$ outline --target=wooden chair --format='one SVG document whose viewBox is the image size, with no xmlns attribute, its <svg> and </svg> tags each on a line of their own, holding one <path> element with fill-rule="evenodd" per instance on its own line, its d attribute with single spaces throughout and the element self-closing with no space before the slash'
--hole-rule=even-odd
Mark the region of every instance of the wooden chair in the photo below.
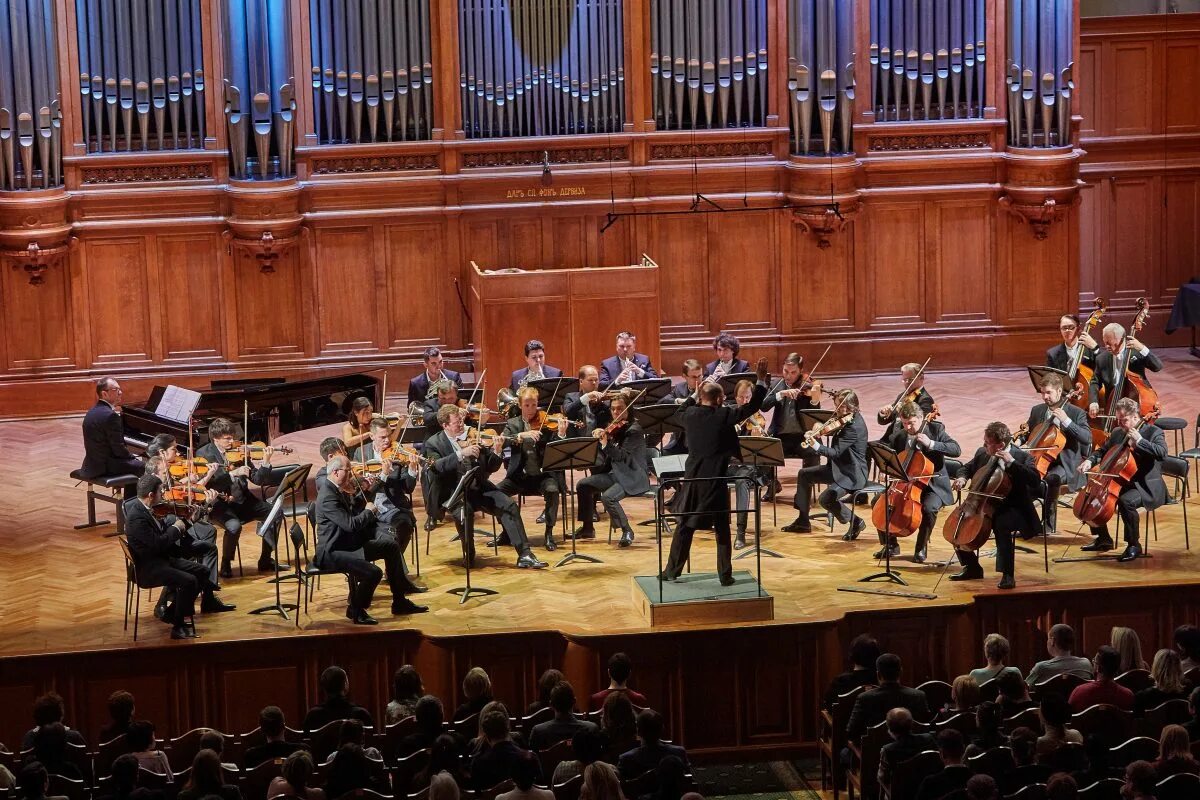
<svg viewBox="0 0 1200 800">
<path fill-rule="evenodd" d="M 66 757 L 79 771 L 86 786 L 90 787 L 94 785 L 94 776 L 93 757 L 85 745 L 67 741 L 66 746 Z"/>
<path fill-rule="evenodd" d="M 1200 776 L 1187 773 L 1181 773 L 1166 778 L 1158 783 L 1156 787 L 1156 800 L 1194 800 L 1200 796 Z"/>
<path fill-rule="evenodd" d="M 475 792 L 475 797 L 479 800 L 494 800 L 499 795 L 512 790 L 515 788 L 515 784 L 511 779 L 507 779 L 492 787 Z"/>
<path fill-rule="evenodd" d="M 402 719 L 392 724 L 385 726 L 384 730 L 374 736 L 374 744 L 380 751 L 386 763 L 390 765 L 395 764 L 397 757 L 397 748 L 402 740 L 416 731 L 416 720 L 413 715 Z"/>
<path fill-rule="evenodd" d="M 574 751 L 571 740 L 567 739 L 556 743 L 549 748 L 539 751 L 535 754 L 541 767 L 541 774 L 546 780 L 550 779 L 559 763 L 574 757 Z"/>
<path fill-rule="evenodd" d="M 1078 792 L 1078 800 L 1123 800 L 1121 791 L 1124 784 L 1123 779 L 1113 778 L 1108 778 L 1086 787 L 1080 788 Z"/>
<path fill-rule="evenodd" d="M 94 775 L 98 779 L 110 775 L 112 762 L 118 757 L 129 752 L 129 748 L 125 736 L 121 735 L 107 742 L 99 744 L 93 758 Z"/>
<path fill-rule="evenodd" d="M 918 754 L 895 765 L 892 770 L 890 784 L 881 787 L 881 797 L 885 800 L 913 800 L 922 781 L 927 777 L 941 771 L 944 767 L 940 754 L 936 751 L 930 750 Z"/>
<path fill-rule="evenodd" d="M 449 724 L 449 730 L 461 736 L 468 741 L 476 738 L 478 734 L 479 714 L 475 713 L 461 720 L 455 721 Z"/>
<path fill-rule="evenodd" d="M 1046 796 L 1046 784 L 1042 783 L 1038 783 L 1025 786 L 1013 793 L 1005 796 L 1005 800 L 1045 800 Z"/>
<path fill-rule="evenodd" d="M 1004 732 L 1009 734 L 1018 728 L 1025 727 L 1041 733 L 1043 729 L 1039 708 L 1035 707 L 1031 707 L 1018 712 L 1017 714 L 1002 721 L 1001 728 Z"/>
<path fill-rule="evenodd" d="M 996 747 L 967 759 L 965 763 L 975 774 L 987 774 L 999 782 L 1005 773 L 1015 769 L 1015 762 L 1011 749 L 1007 747 Z"/>
<path fill-rule="evenodd" d="M 391 772 L 393 793 L 398 797 L 408 795 L 411 791 L 413 779 L 418 773 L 427 768 L 430 760 L 430 752 L 426 750 L 421 750 L 402 758 L 395 758 Z"/>
<path fill-rule="evenodd" d="M 1184 679 L 1192 688 L 1200 687 L 1200 667 L 1194 667 L 1184 673 Z M 1198 477 L 1200 477 L 1200 470 L 1198 470 Z"/>
<path fill-rule="evenodd" d="M 1072 691 L 1078 686 L 1088 681 L 1075 675 L 1067 673 L 1061 673 L 1046 680 L 1033 685 L 1030 690 L 1031 698 L 1037 701 L 1046 694 L 1051 692 L 1060 694 L 1065 698 L 1069 698 Z"/>
<path fill-rule="evenodd" d="M 408 800 L 428 800 L 429 794 L 429 787 L 427 786 L 416 792 L 408 795 L 407 794 Z M 464 791 L 463 790 L 462 795 L 465 798 L 469 797 L 469 793 Z"/>
<path fill-rule="evenodd" d="M 342 724 L 346 720 L 333 720 L 316 730 L 308 732 L 306 742 L 312 752 L 314 763 L 323 763 L 337 749 L 340 737 Z M 373 733 L 373 728 L 364 725 L 364 740 L 369 740 Z"/>
<path fill-rule="evenodd" d="M 1020 766 L 1008 771 L 997 780 L 1001 793 L 1006 794 L 1014 793 L 1023 787 L 1029 785 L 1047 783 L 1053 772 L 1051 768 L 1044 764 L 1029 764 Z"/>
<path fill-rule="evenodd" d="M 518 730 L 528 739 L 530 732 L 535 725 L 552 720 L 554 717 L 554 708 L 546 707 L 539 710 L 528 716 L 520 718 L 516 730 Z"/>
<path fill-rule="evenodd" d="M 892 740 L 885 721 L 867 729 L 859 743 L 850 741 L 848 745 L 851 754 L 850 767 L 847 773 L 847 793 L 849 800 L 854 800 L 855 792 L 864 800 L 874 800 L 879 794 L 877 777 L 881 748 Z M 918 726 L 914 724 L 914 732 L 918 732 Z"/>
<path fill-rule="evenodd" d="M 656 770 L 648 770 L 631 779 L 621 781 L 621 788 L 626 798 L 635 798 L 650 794 L 658 789 L 658 778 Z"/>
<path fill-rule="evenodd" d="M 125 560 L 126 574 L 125 608 L 124 629 L 128 631 L 128 621 L 130 609 L 134 615 L 134 642 L 138 638 L 140 614 L 140 598 L 142 589 L 151 590 L 162 587 L 163 583 L 139 579 L 136 561 L 125 537 L 121 536 L 117 538 Z M 194 616 L 189 615 L 186 620 L 194 633 L 195 630 Z"/>
<path fill-rule="evenodd" d="M 61 796 L 66 797 L 70 800 L 86 800 L 89 794 L 87 783 L 82 779 L 74 779 L 52 773 L 49 777 L 49 785 L 48 796 Z"/>
<path fill-rule="evenodd" d="M 1055 772 L 1073 772 L 1086 769 L 1088 762 L 1088 758 L 1083 744 L 1075 743 L 1064 743 L 1046 756 L 1040 758 L 1040 762 L 1047 765 Z"/>
<path fill-rule="evenodd" d="M 999 696 L 999 684 L 996 678 L 991 678 L 980 685 L 980 698 L 981 702 L 985 701 L 996 702 Z"/>
<path fill-rule="evenodd" d="M 149 789 L 162 791 L 172 782 L 173 776 L 145 769 L 144 767 L 139 767 L 138 771 L 137 786 Z"/>
<path fill-rule="evenodd" d="M 952 686 L 944 681 L 936 680 L 929 680 L 915 688 L 925 693 L 929 709 L 934 713 L 950 703 L 952 696 Z"/>
<path fill-rule="evenodd" d="M 266 800 L 267 791 L 272 780 L 280 775 L 284 761 L 281 757 L 266 761 L 255 767 L 242 771 L 240 787 L 244 800 Z"/>
<path fill-rule="evenodd" d="M 579 800 L 583 782 L 583 775 L 579 774 L 560 784 L 554 784 L 551 788 L 556 800 Z"/>
<path fill-rule="evenodd" d="M 201 727 L 193 729 L 178 737 L 167 741 L 165 749 L 172 764 L 177 767 L 190 767 L 196 755 L 201 748 L 200 742 L 205 733 L 213 729 Z M 217 732 L 228 742 L 233 740 L 234 736 Z M 229 758 L 230 763 L 238 763 Z"/>
<path fill-rule="evenodd" d="M 845 781 L 845 772 L 840 759 L 840 753 L 847 745 L 845 734 L 851 712 L 858 696 L 869 687 L 858 687 L 836 698 L 830 709 L 821 711 L 818 718 L 819 734 L 819 751 L 822 789 L 832 788 L 834 800 L 837 800 L 838 794 Z"/>
<path fill-rule="evenodd" d="M 1148 670 L 1139 668 L 1129 670 L 1119 675 L 1114 679 L 1116 683 L 1128 689 L 1135 694 L 1144 689 L 1154 686 L 1154 682 L 1153 678 Z"/>
<path fill-rule="evenodd" d="M 1174 699 L 1147 710 L 1137 722 L 1137 731 L 1139 735 L 1157 739 L 1166 726 L 1172 724 L 1182 724 L 1190 720 L 1192 716 L 1188 706 L 1188 701 L 1184 699 Z"/>
<path fill-rule="evenodd" d="M 1114 767 L 1123 769 L 1133 762 L 1141 760 L 1153 762 L 1158 758 L 1159 750 L 1159 741 L 1148 737 L 1133 737 L 1109 750 L 1109 764 Z"/>
<path fill-rule="evenodd" d="M 933 725 L 934 731 L 937 732 L 948 729 L 953 729 L 959 731 L 966 740 L 977 732 L 977 722 L 974 713 L 958 712 L 944 719 L 935 721 Z"/>
<path fill-rule="evenodd" d="M 362 788 L 347 791 L 335 800 L 392 800 L 393 795 L 385 795 L 370 789 Z"/>
<path fill-rule="evenodd" d="M 1111 748 L 1132 737 L 1134 728 L 1132 712 L 1122 710 L 1107 704 L 1096 704 L 1071 717 L 1071 726 L 1080 732 L 1085 740 L 1091 735 L 1100 735 Z"/>
</svg>

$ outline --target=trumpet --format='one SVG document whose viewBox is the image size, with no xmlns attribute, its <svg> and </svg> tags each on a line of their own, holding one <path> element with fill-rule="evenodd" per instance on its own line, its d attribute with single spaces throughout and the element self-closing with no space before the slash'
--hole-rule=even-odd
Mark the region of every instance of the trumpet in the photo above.
<svg viewBox="0 0 1200 800">
<path fill-rule="evenodd" d="M 507 387 L 502 387 L 497 394 L 496 402 L 497 412 L 500 414 L 510 418 L 516 416 L 519 412 L 519 402 L 515 394 Z"/>
</svg>

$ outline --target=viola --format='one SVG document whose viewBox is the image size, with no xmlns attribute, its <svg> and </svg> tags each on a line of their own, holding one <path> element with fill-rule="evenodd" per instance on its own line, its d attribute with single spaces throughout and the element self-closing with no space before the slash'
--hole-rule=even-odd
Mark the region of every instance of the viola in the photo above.
<svg viewBox="0 0 1200 800">
<path fill-rule="evenodd" d="M 888 531 L 889 535 L 900 537 L 912 535 L 920 528 L 923 516 L 920 496 L 937 469 L 931 459 L 914 446 L 911 450 L 906 449 L 900 457 L 908 480 L 896 482 L 876 500 L 872 513 L 872 521 L 879 532 Z M 936 405 L 925 417 L 916 435 L 923 433 L 929 423 L 939 415 Z"/>
<path fill-rule="evenodd" d="M 1036 425 L 1030 432 L 1024 424 L 1018 431 L 1015 438 L 1019 441 L 1024 441 L 1024 448 L 1033 458 L 1035 467 L 1043 479 L 1067 444 L 1067 437 L 1063 430 L 1052 418 Z M 1072 402 L 1084 393 L 1078 386 L 1058 401 L 1052 408 L 1061 408 Z"/>
<path fill-rule="evenodd" d="M 998 455 L 993 455 L 977 470 L 964 490 L 963 498 L 950 514 L 942 530 L 944 538 L 957 549 L 966 551 L 979 549 L 985 545 L 991 533 L 994 517 L 999 505 L 1008 495 L 1012 487 L 1011 480 Z"/>
<path fill-rule="evenodd" d="M 407 445 L 401 445 L 392 443 L 382 451 L 380 455 L 383 460 L 398 462 L 405 462 L 414 457 L 427 465 L 433 463 L 434 459 L 425 456 L 420 453 L 414 448 Z"/>
<path fill-rule="evenodd" d="M 561 428 L 583 427 L 584 423 L 582 420 L 570 420 L 563 413 L 549 414 L 543 410 L 539 410 L 538 416 L 531 425 L 534 430 L 548 430 L 557 433 Z"/>
<path fill-rule="evenodd" d="M 163 491 L 161 500 L 150 508 L 155 516 L 161 519 L 173 515 L 180 519 L 190 521 L 207 511 L 205 491 L 201 489 L 181 486 L 174 486 Z"/>
<path fill-rule="evenodd" d="M 1076 517 L 1089 526 L 1101 526 L 1107 524 L 1114 514 L 1120 493 L 1132 480 L 1138 468 L 1133 452 L 1134 442 L 1127 432 L 1125 441 L 1119 446 L 1110 447 L 1093 472 L 1089 473 L 1087 485 L 1076 496 L 1073 509 Z M 1138 428 L 1151 423 L 1157 418 L 1157 412 L 1152 412 L 1150 416 L 1143 419 Z"/>
<path fill-rule="evenodd" d="M 756 412 L 752 415 L 738 424 L 739 432 L 743 435 L 754 435 L 758 436 L 765 435 L 767 425 L 765 416 L 760 412 Z"/>
<path fill-rule="evenodd" d="M 168 474 L 174 478 L 186 478 L 192 475 L 203 477 L 208 474 L 210 467 L 208 461 L 203 458 L 186 459 L 181 457 L 177 457 L 168 463 Z"/>
<path fill-rule="evenodd" d="M 226 460 L 229 464 L 242 464 L 247 457 L 253 460 L 261 460 L 266 456 L 267 443 L 256 441 L 248 444 L 235 442 L 224 452 Z M 292 448 L 286 445 L 271 445 L 273 452 L 284 454 L 292 454 Z"/>
<path fill-rule="evenodd" d="M 835 434 L 852 421 L 855 415 L 853 411 L 839 415 L 836 408 L 835 413 L 826 421 L 806 432 L 801 447 L 814 450 L 818 438 Z"/>
<path fill-rule="evenodd" d="M 468 428 L 466 440 L 468 444 L 477 444 L 483 447 L 492 447 L 497 439 L 503 441 L 504 437 L 494 430 L 489 428 L 481 430 L 477 428 Z"/>
</svg>

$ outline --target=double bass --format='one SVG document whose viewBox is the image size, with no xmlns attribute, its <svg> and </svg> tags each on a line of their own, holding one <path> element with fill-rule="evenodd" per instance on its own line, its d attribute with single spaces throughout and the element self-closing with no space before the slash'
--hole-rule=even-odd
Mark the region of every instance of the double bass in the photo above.
<svg viewBox="0 0 1200 800">
<path fill-rule="evenodd" d="M 1087 388 L 1094 374 L 1094 368 L 1083 364 L 1084 349 L 1082 345 L 1068 366 L 1067 375 L 1069 380 L 1079 391 L 1078 397 L 1074 400 L 1074 404 L 1086 410 L 1088 403 L 1088 393 Z M 1096 308 L 1084 323 L 1083 328 L 1079 333 L 1079 338 L 1090 335 L 1091 330 L 1101 322 L 1107 310 L 1105 300 L 1097 297 L 1095 301 Z"/>
<path fill-rule="evenodd" d="M 923 516 L 921 497 L 923 490 L 928 485 L 936 470 L 932 461 L 914 445 L 913 449 L 904 452 L 900 457 L 907 480 L 894 482 L 876 501 L 872 511 L 872 522 L 878 531 L 897 537 L 910 536 L 920 529 Z M 929 422 L 936 418 L 939 412 L 935 404 L 933 411 L 926 415 L 915 436 L 924 432 Z"/>
<path fill-rule="evenodd" d="M 1061 426 L 1052 417 L 1036 426 L 1030 431 L 1023 424 L 1016 434 L 1018 440 L 1024 439 L 1023 448 L 1030 454 L 1034 461 L 1034 466 L 1043 479 L 1067 444 L 1067 438 Z M 1065 394 L 1051 409 L 1062 408 L 1084 394 L 1084 390 L 1077 385 L 1071 392 Z"/>
<path fill-rule="evenodd" d="M 1115 411 L 1117 402 L 1124 397 L 1129 397 L 1137 401 L 1140 415 L 1145 419 L 1158 416 L 1161 412 L 1158 395 L 1145 379 L 1135 373 L 1128 371 L 1133 352 L 1127 343 L 1120 358 L 1114 357 L 1114 383 L 1103 399 L 1106 409 L 1101 428 L 1093 427 L 1093 441 L 1097 447 L 1103 444 L 1111 431 L 1116 418 Z M 1144 298 L 1138 298 L 1137 303 L 1138 310 L 1127 334 L 1127 341 L 1143 329 L 1149 316 L 1148 301 Z"/>
<path fill-rule="evenodd" d="M 967 551 L 978 550 L 984 546 L 991 534 L 994 516 L 999 505 L 1008 495 L 1012 488 L 1012 482 L 998 455 L 992 455 L 974 474 L 964 492 L 963 498 L 951 513 L 943 527 L 943 537 L 957 549 Z"/>
<path fill-rule="evenodd" d="M 1132 480 L 1137 471 L 1138 467 L 1133 451 L 1134 445 L 1133 439 L 1127 435 L 1122 445 L 1110 448 L 1093 471 L 1089 472 L 1087 485 L 1077 493 L 1073 508 L 1076 517 L 1089 526 L 1098 527 L 1107 524 L 1114 514 L 1120 493 Z M 1153 422 L 1159 414 L 1156 409 L 1140 423 L 1138 428 Z"/>
</svg>

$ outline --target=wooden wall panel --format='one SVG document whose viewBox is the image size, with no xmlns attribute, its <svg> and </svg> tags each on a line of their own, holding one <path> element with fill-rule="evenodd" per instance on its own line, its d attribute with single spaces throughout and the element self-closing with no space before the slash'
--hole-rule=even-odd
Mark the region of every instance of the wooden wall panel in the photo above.
<svg viewBox="0 0 1200 800">
<path fill-rule="evenodd" d="M 790 322 L 786 329 L 795 332 L 822 328 L 829 325 L 846 326 L 853 324 L 856 312 L 854 286 L 855 235 L 853 227 L 844 235 L 831 238 L 828 248 L 819 248 L 810 235 L 803 233 L 798 226 L 785 222 L 784 236 L 789 237 L 791 263 L 780 264 L 781 284 L 789 288 L 788 318 Z"/>
<path fill-rule="evenodd" d="M 449 333 L 445 310 L 448 301 L 457 305 L 457 298 L 446 284 L 449 278 L 445 256 L 445 227 L 431 223 L 388 225 L 383 231 L 389 304 L 387 309 L 388 341 L 390 348 L 422 347 L 442 341 Z"/>
<path fill-rule="evenodd" d="M 304 293 L 298 254 L 296 250 L 289 251 L 274 263 L 272 273 L 263 272 L 254 257 L 244 250 L 235 248 L 233 252 L 233 292 L 240 357 L 252 360 L 303 354 L 306 348 L 304 330 L 319 325 L 312 297 Z"/>
<path fill-rule="evenodd" d="M 867 247 L 868 269 L 871 291 L 873 317 L 871 323 L 876 326 L 919 322 L 925 318 L 925 302 L 926 296 L 925 275 L 922 269 L 923 247 L 923 205 L 918 203 L 875 205 L 868 210 L 865 227 L 868 235 Z"/>
<path fill-rule="evenodd" d="M 1079 267 L 1081 294 L 1079 305 L 1083 308 L 1090 308 L 1095 297 L 1099 296 L 1107 298 L 1102 282 L 1102 264 L 1106 262 L 1103 257 L 1105 248 L 1104 239 L 1108 229 L 1103 223 L 1105 211 L 1104 204 L 1107 190 L 1093 183 L 1086 183 L 1081 190 L 1079 244 Z"/>
<path fill-rule="evenodd" d="M 1112 294 L 1114 299 L 1127 301 L 1142 296 L 1152 296 L 1158 263 L 1158 220 L 1161 214 L 1161 190 L 1156 178 L 1125 177 L 1112 181 L 1112 215 L 1110 222 L 1116 235 L 1112 237 L 1112 262 L 1122 267 L 1113 272 Z"/>
<path fill-rule="evenodd" d="M 1180 284 L 1188 282 L 1195 276 L 1200 276 L 1200 177 L 1193 175 L 1175 177 L 1169 176 L 1164 179 L 1165 206 L 1162 217 L 1162 227 L 1164 239 L 1162 279 L 1160 285 L 1160 301 L 1171 302 Z"/>
<path fill-rule="evenodd" d="M 137 718 L 149 720 L 155 723 L 158 736 L 176 735 L 187 716 L 181 714 L 174 694 L 175 684 L 165 675 L 150 675 L 135 687 L 130 685 L 124 673 L 81 676 L 79 698 L 79 706 L 84 716 L 80 719 L 71 722 L 83 730 L 98 731 L 110 721 L 107 706 L 108 697 L 117 690 L 131 691 L 135 694 Z M 186 768 L 172 765 L 175 770 Z M 88 744 L 98 744 L 93 740 Z"/>
<path fill-rule="evenodd" d="M 281 709 L 290 726 L 298 728 L 308 707 L 303 700 L 302 674 L 293 667 L 281 666 L 274 667 L 224 668 L 218 670 L 216 694 L 220 699 L 220 717 L 213 723 L 222 725 L 225 732 L 240 733 L 248 732 L 258 727 L 258 714 L 262 707 L 268 704 L 267 698 Z M 250 698 L 258 698 L 253 702 L 246 702 Z"/>
<path fill-rule="evenodd" d="M 1154 68 L 1154 42 L 1149 40 L 1123 40 L 1112 45 L 1112 90 L 1104 95 L 1111 104 L 1110 124 L 1105 131 L 1117 136 L 1139 136 L 1151 134 L 1155 126 L 1155 92 L 1147 91 Z"/>
<path fill-rule="evenodd" d="M 1029 233 L 1028 228 L 1010 219 L 1005 222 L 1016 231 L 1009 235 L 1009 275 L 1006 283 L 1008 312 L 1009 319 L 1042 318 L 1057 313 L 1065 313 L 1060 309 L 1069 309 L 1073 304 L 1070 295 L 1072 283 L 1070 274 L 1058 266 L 1067 261 L 1071 235 L 1065 226 L 1053 228 L 1047 239 L 1039 240 Z"/>
<path fill-rule="evenodd" d="M 162 295 L 151 291 L 146 238 L 137 237 L 94 240 L 84 240 L 83 247 L 84 270 L 91 325 L 92 362 L 95 367 L 126 366 L 149 363 L 152 359 L 152 341 L 150 315 L 151 298 L 159 299 Z"/>
<path fill-rule="evenodd" d="M 1191 134 L 1200 133 L 1200 80 L 1197 80 L 1200 62 L 1200 40 L 1194 38 L 1186 41 L 1168 41 L 1163 43 L 1165 66 L 1165 132 L 1169 134 Z"/>
<path fill-rule="evenodd" d="M 1080 137 L 1095 136 L 1101 124 L 1101 113 L 1104 103 L 1098 99 L 1104 97 L 1104 72 L 1100 69 L 1102 44 L 1081 44 L 1079 49 L 1080 57 L 1075 74 L 1076 88 L 1074 98 L 1075 112 L 1082 117 L 1079 129 Z"/>
<path fill-rule="evenodd" d="M 5 371 L 13 373 L 72 367 L 76 364 L 76 334 L 78 330 L 72 304 L 70 261 L 46 271 L 41 285 L 32 285 L 27 274 L 20 266 L 6 259 L 0 259 L 0 316 L 3 320 L 2 333 L 6 347 L 0 347 L 0 353 L 4 354 Z"/>
<path fill-rule="evenodd" d="M 212 235 L 177 234 L 155 236 L 160 294 L 166 301 L 155 305 L 161 316 L 163 358 L 168 361 L 211 360 L 223 357 L 223 329 L 228 316 L 224 314 L 219 277 L 219 237 Z M 202 319 L 212 324 L 201 324 Z"/>
<path fill-rule="evenodd" d="M 952 201 L 933 203 L 927 216 L 927 235 L 932 245 L 928 270 L 936 285 L 937 321 L 955 322 L 984 320 L 990 317 L 989 304 L 993 296 L 994 272 L 989 269 L 978 269 L 978 264 L 994 264 L 991 203 L 983 200 L 974 202 Z"/>
<path fill-rule="evenodd" d="M 769 329 L 776 326 L 778 296 L 775 263 L 776 244 L 773 212 L 762 211 L 731 214 L 707 214 L 710 275 L 711 279 L 710 321 L 713 329 Z"/>
<path fill-rule="evenodd" d="M 662 269 L 662 285 L 666 288 L 662 297 L 661 318 L 664 329 L 688 329 L 706 332 L 712 330 L 709 315 L 710 288 L 709 283 L 707 226 L 704 217 L 680 216 L 653 217 L 649 222 L 649 237 L 643 249 Z"/>
<path fill-rule="evenodd" d="M 380 315 L 391 311 L 372 299 L 384 296 L 381 276 L 377 272 L 374 231 L 369 228 L 316 229 L 313 234 L 314 243 L 317 297 L 330 299 L 320 304 L 321 310 L 319 322 L 321 352 L 360 351 L 375 351 Z"/>
</svg>

